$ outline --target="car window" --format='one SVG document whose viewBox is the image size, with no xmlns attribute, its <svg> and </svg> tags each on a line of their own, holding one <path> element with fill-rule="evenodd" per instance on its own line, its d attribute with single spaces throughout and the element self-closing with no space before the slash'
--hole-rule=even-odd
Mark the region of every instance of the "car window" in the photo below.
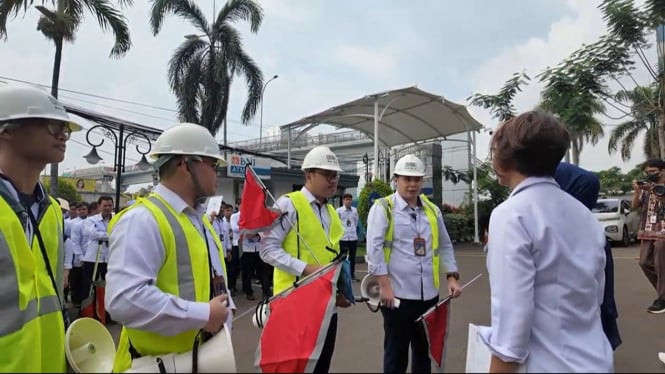
<svg viewBox="0 0 665 374">
<path fill-rule="evenodd" d="M 626 200 L 622 200 L 622 205 L 624 214 L 625 213 L 629 213 L 631 210 L 631 203 Z"/>
<path fill-rule="evenodd" d="M 619 201 L 617 200 L 601 200 L 597 202 L 595 206 L 592 210 L 593 213 L 614 213 L 618 212 L 619 206 Z"/>
</svg>

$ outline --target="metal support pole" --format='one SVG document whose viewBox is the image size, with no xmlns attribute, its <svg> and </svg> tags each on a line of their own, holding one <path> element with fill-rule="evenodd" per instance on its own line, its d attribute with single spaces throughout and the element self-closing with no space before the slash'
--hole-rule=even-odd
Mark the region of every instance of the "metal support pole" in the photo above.
<svg viewBox="0 0 665 374">
<path fill-rule="evenodd" d="M 476 132 L 474 131 L 472 135 L 473 155 L 473 193 L 474 215 L 474 239 L 475 243 L 480 243 L 479 232 L 479 227 L 478 204 L 478 194 L 477 171 L 477 151 Z"/>
<path fill-rule="evenodd" d="M 124 125 L 120 125 L 119 132 L 118 140 L 116 144 L 116 156 L 117 156 L 115 165 L 116 171 L 116 180 L 115 203 L 115 213 L 119 212 L 120 208 L 120 191 L 122 183 L 122 174 L 124 170 L 124 158 L 125 154 L 124 149 Z"/>
<path fill-rule="evenodd" d="M 291 167 L 291 127 L 289 126 L 287 130 L 287 168 L 290 169 Z"/>
<path fill-rule="evenodd" d="M 377 96 L 374 105 L 374 156 L 373 173 L 372 180 L 377 180 L 379 172 L 379 133 L 378 135 L 379 129 L 379 100 Z"/>
</svg>

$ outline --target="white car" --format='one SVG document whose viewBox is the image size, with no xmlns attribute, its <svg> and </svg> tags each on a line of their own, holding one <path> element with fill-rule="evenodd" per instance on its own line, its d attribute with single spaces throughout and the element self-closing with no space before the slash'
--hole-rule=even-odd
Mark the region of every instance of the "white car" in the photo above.
<svg viewBox="0 0 665 374">
<path fill-rule="evenodd" d="M 629 245 L 632 239 L 636 239 L 640 221 L 640 214 L 639 210 L 631 210 L 631 202 L 625 199 L 613 198 L 608 198 L 604 199 L 599 199 L 592 211 L 604 227 L 606 236 L 610 241 L 620 243 L 625 246 Z"/>
</svg>

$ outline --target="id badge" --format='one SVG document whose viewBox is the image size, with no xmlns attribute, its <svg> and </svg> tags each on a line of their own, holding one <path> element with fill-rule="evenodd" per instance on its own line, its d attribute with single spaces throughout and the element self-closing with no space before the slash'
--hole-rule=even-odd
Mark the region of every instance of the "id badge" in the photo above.
<svg viewBox="0 0 665 374">
<path fill-rule="evenodd" d="M 426 243 L 425 239 L 419 237 L 414 239 L 414 254 L 417 256 L 425 256 L 426 252 Z"/>
<path fill-rule="evenodd" d="M 346 219 L 348 220 L 346 222 L 348 227 L 351 227 L 351 223 L 350 219 Z"/>
<path fill-rule="evenodd" d="M 216 297 L 222 295 L 227 294 L 227 289 L 225 281 L 223 277 L 218 275 L 215 275 L 212 280 L 213 286 L 213 297 Z M 229 301 L 227 298 L 227 302 L 226 303 L 228 307 L 229 305 Z"/>
<path fill-rule="evenodd" d="M 657 218 L 656 215 L 652 215 L 650 218 L 650 223 L 655 224 L 657 222 Z"/>
</svg>

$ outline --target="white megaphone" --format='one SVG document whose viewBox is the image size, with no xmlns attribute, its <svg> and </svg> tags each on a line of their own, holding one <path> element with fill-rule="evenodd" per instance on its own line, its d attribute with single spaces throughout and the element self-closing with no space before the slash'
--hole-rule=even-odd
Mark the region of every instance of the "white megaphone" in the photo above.
<svg viewBox="0 0 665 374">
<path fill-rule="evenodd" d="M 372 311 L 377 311 L 380 304 L 381 304 L 380 295 L 380 288 L 379 284 L 378 279 L 375 275 L 368 274 L 362 279 L 361 283 L 360 290 L 362 298 L 365 299 L 368 305 Z M 400 303 L 400 299 L 394 298 L 394 305 L 397 309 Z"/>
<path fill-rule="evenodd" d="M 206 342 L 199 347 L 197 360 L 198 364 L 197 373 L 236 373 L 236 367 L 231 337 L 226 327 L 223 329 Z M 144 356 L 133 360 L 131 368 L 124 373 L 189 373 L 193 372 L 193 351 L 189 351 L 181 354 L 169 354 L 157 356 Z"/>
<path fill-rule="evenodd" d="M 267 320 L 270 312 L 268 303 L 263 303 L 263 302 L 258 305 L 254 314 L 252 317 L 252 322 L 255 327 L 260 328 L 264 327 Z"/>
<path fill-rule="evenodd" d="M 116 353 L 115 344 L 111 335 L 101 323 L 94 319 L 85 317 L 75 320 L 69 327 L 66 332 L 65 339 L 65 351 L 67 359 L 74 372 L 79 373 L 111 373 L 113 368 L 114 361 Z"/>
<path fill-rule="evenodd" d="M 658 357 L 660 361 L 664 364 L 665 364 L 665 352 L 659 352 Z"/>
</svg>

